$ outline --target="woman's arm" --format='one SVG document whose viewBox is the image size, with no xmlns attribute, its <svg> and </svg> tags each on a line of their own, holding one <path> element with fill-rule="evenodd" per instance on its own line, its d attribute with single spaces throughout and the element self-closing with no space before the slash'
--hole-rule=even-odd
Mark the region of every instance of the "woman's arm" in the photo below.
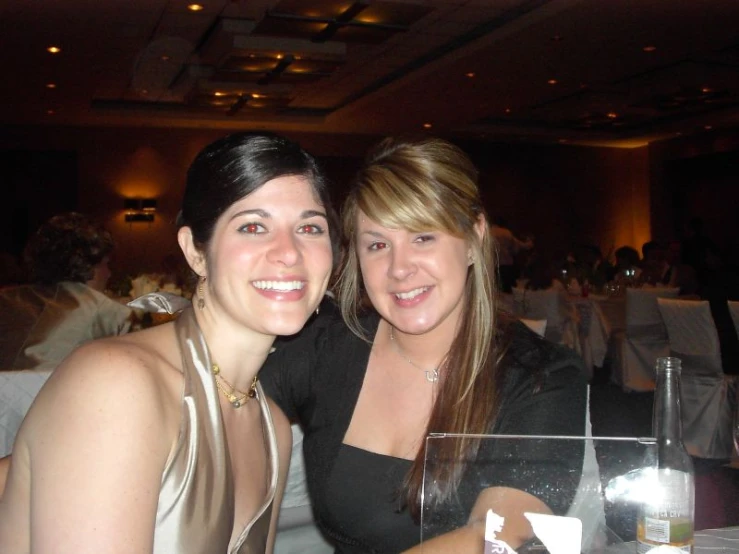
<svg viewBox="0 0 739 554">
<path fill-rule="evenodd" d="M 477 461 L 477 471 L 470 471 L 468 479 L 478 479 L 485 484 L 467 483 L 467 490 L 484 490 L 474 498 L 466 526 L 424 542 L 423 552 L 450 552 L 478 554 L 483 550 L 486 514 L 488 509 L 505 518 L 505 525 L 497 537 L 515 549 L 534 536 L 524 512 L 564 514 L 574 496 L 582 467 L 582 445 L 578 442 L 564 444 L 561 440 L 512 443 L 486 438 L 480 448 Z M 524 337 L 519 336 L 504 364 L 509 375 L 494 433 L 508 435 L 558 435 L 583 436 L 585 431 L 587 387 L 579 358 L 559 347 L 546 343 L 524 331 Z M 408 552 L 420 552 L 420 546 Z"/>
<path fill-rule="evenodd" d="M 484 544 L 486 515 L 489 508 L 505 519 L 503 529 L 497 534 L 497 538 L 504 541 L 514 549 L 533 537 L 533 532 L 527 518 L 522 514 L 529 512 L 551 514 L 551 510 L 541 500 L 523 491 L 506 487 L 492 487 L 485 490 L 478 496 L 466 526 L 436 537 L 406 551 L 408 554 L 425 553 L 433 554 L 438 553 L 480 554 L 483 550 Z"/>
<path fill-rule="evenodd" d="M 79 350 L 56 370 L 38 396 L 23 428 L 21 438 L 28 450 L 30 463 L 30 531 L 33 552 L 120 553 L 151 552 L 162 472 L 177 431 L 177 418 L 171 409 L 172 401 L 156 372 L 142 363 L 137 355 L 107 342 L 91 344 Z"/>
</svg>

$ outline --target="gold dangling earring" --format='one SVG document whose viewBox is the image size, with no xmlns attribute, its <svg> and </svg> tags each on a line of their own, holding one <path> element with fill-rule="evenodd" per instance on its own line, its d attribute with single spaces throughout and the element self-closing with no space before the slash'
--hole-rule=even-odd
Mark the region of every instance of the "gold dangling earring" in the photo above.
<svg viewBox="0 0 739 554">
<path fill-rule="evenodd" d="M 197 294 L 198 298 L 197 301 L 197 305 L 200 310 L 203 310 L 205 306 L 204 293 L 204 286 L 206 279 L 205 275 L 199 279 L 197 290 Z"/>
</svg>

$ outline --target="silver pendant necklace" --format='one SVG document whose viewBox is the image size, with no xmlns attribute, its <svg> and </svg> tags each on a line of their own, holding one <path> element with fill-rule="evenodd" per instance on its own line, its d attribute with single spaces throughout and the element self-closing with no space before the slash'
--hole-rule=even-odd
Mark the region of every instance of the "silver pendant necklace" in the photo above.
<svg viewBox="0 0 739 554">
<path fill-rule="evenodd" d="M 390 339 L 397 354 L 412 366 L 415 368 L 424 372 L 426 380 L 431 383 L 436 383 L 439 378 L 438 368 L 429 369 L 425 369 L 416 364 L 401 351 L 400 348 L 395 341 L 394 334 L 394 328 L 395 327 L 391 326 L 390 333 Z"/>
</svg>

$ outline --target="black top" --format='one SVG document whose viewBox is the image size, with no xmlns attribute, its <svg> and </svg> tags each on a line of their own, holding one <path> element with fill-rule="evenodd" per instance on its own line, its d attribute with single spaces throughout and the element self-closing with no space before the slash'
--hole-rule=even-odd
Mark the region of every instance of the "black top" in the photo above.
<svg viewBox="0 0 739 554">
<path fill-rule="evenodd" d="M 396 552 L 419 543 L 420 531 L 406 512 L 395 518 L 398 502 L 393 492 L 410 466 L 408 461 L 354 449 L 342 443 L 361 389 L 372 345 L 355 336 L 335 314 L 314 318 L 298 336 L 281 340 L 260 373 L 262 385 L 291 419 L 300 421 L 305 434 L 304 449 L 307 483 L 317 523 L 323 532 L 337 544 L 337 552 Z M 583 436 L 585 432 L 587 387 L 582 362 L 573 351 L 540 338 L 521 323 L 514 322 L 506 334 L 510 341 L 502 362 L 504 374 L 500 411 L 489 433 L 515 435 L 556 435 Z M 571 448 L 566 452 L 536 449 L 524 454 L 525 472 L 521 471 L 521 458 L 514 464 L 506 463 L 505 457 L 491 441 L 486 441 L 477 458 L 483 461 L 464 476 L 459 491 L 459 502 L 467 515 L 482 487 L 504 485 L 524 490 L 542 499 L 556 513 L 565 513 L 576 490 L 582 464 L 582 447 Z M 360 321 L 374 338 L 380 318 L 372 313 Z M 451 530 L 465 523 L 463 519 L 441 521 L 433 534 Z M 379 528 L 374 533 L 367 529 L 368 522 L 376 522 Z M 559 460 L 561 472 L 553 470 L 551 460 Z"/>
</svg>

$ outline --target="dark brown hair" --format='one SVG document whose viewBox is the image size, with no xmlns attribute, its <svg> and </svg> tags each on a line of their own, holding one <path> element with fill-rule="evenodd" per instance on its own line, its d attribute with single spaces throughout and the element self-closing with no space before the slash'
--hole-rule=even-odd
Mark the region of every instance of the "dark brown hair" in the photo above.
<svg viewBox="0 0 739 554">
<path fill-rule="evenodd" d="M 94 277 L 94 269 L 113 250 L 114 244 L 111 234 L 101 225 L 96 223 L 86 215 L 74 212 L 56 215 L 41 226 L 29 240 L 24 251 L 24 259 L 32 282 L 49 285 L 63 281 L 86 282 Z"/>
</svg>

